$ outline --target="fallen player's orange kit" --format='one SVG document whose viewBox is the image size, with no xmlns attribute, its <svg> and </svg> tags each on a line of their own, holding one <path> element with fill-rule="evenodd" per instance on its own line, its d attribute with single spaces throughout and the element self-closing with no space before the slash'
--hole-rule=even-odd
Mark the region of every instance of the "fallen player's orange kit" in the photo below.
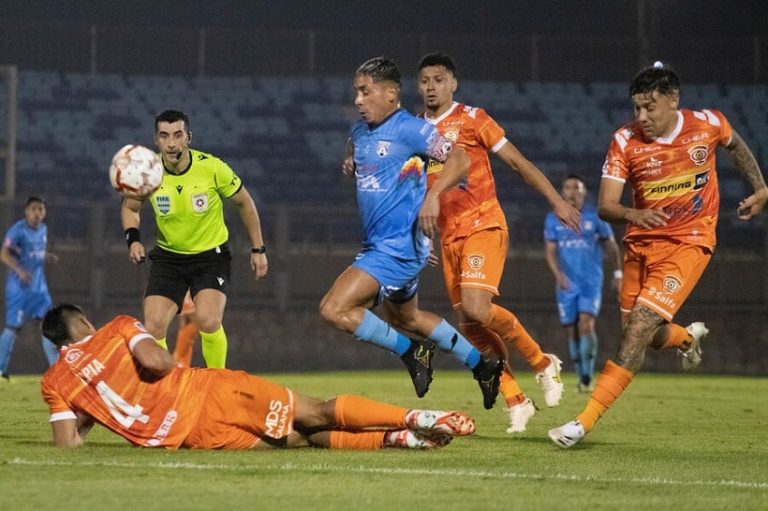
<svg viewBox="0 0 768 511">
<path fill-rule="evenodd" d="M 175 368 L 166 376 L 159 378 L 140 366 L 131 353 L 137 342 L 146 339 L 154 340 L 139 321 L 129 316 L 118 316 L 84 340 L 62 348 L 59 360 L 44 375 L 41 384 L 43 397 L 50 407 L 50 421 L 77 418 L 77 414 L 84 414 L 136 445 L 153 447 L 246 448 L 254 447 L 262 436 L 280 439 L 292 432 L 293 416 L 293 396 L 290 390 L 244 372 L 213 369 Z"/>
</svg>

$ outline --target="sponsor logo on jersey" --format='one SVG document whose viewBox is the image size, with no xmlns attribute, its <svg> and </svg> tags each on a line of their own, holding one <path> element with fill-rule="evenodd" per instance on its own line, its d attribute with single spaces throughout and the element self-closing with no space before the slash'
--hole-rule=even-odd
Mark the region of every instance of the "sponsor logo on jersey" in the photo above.
<svg viewBox="0 0 768 511">
<path fill-rule="evenodd" d="M 700 189 L 704 187 L 708 180 L 708 171 L 693 173 L 680 176 L 676 176 L 666 180 L 649 182 L 644 184 L 644 195 L 646 199 L 653 200 L 657 200 L 665 198 L 682 196 L 691 191 Z"/>
<path fill-rule="evenodd" d="M 646 161 L 645 168 L 647 169 L 656 168 L 660 168 L 662 164 L 662 161 L 651 156 L 647 162 Z"/>
<path fill-rule="evenodd" d="M 698 190 L 703 188 L 707 184 L 709 177 L 708 170 L 703 172 L 699 173 L 694 176 L 695 181 L 694 184 L 694 190 Z"/>
<path fill-rule="evenodd" d="M 633 148 L 633 153 L 636 154 L 640 154 L 648 152 L 653 152 L 663 149 L 659 146 L 655 145 L 645 145 L 643 146 L 638 146 Z"/>
<path fill-rule="evenodd" d="M 386 190 L 381 188 L 380 184 L 378 180 L 375 175 L 359 175 L 357 181 L 358 190 L 359 189 L 363 191 L 374 192 L 385 192 Z"/>
<path fill-rule="evenodd" d="M 687 144 L 691 142 L 694 142 L 707 139 L 709 138 L 709 133 L 705 132 L 693 136 L 684 138 L 681 140 L 681 144 Z"/>
<path fill-rule="evenodd" d="M 206 211 L 209 206 L 208 197 L 207 193 L 199 193 L 201 194 L 196 194 L 192 196 L 192 206 L 195 212 L 201 213 Z"/>
<path fill-rule="evenodd" d="M 708 156 L 708 147 L 705 145 L 696 145 L 688 149 L 688 152 L 692 161 L 695 163 L 693 164 L 700 166 L 705 164 Z"/>
<path fill-rule="evenodd" d="M 703 209 L 704 202 L 700 195 L 696 194 L 692 199 L 691 202 L 692 206 L 691 209 L 691 213 L 694 214 L 699 212 Z"/>
<path fill-rule="evenodd" d="M 435 173 L 441 172 L 444 168 L 444 164 L 441 162 L 435 161 L 437 160 L 430 159 L 427 168 L 427 174 L 429 175 Z"/>
<path fill-rule="evenodd" d="M 171 202 L 169 196 L 161 195 L 157 195 L 154 197 L 157 210 L 162 214 L 169 214 L 171 207 Z"/>
</svg>

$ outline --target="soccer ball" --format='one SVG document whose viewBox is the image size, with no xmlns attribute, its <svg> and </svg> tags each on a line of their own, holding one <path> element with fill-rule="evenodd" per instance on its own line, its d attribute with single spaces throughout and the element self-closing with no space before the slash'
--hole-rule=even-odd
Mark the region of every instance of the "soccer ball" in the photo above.
<svg viewBox="0 0 768 511">
<path fill-rule="evenodd" d="M 155 152 L 143 146 L 130 144 L 121 148 L 113 157 L 109 171 L 110 182 L 113 188 L 125 197 L 142 199 L 148 196 L 158 189 L 162 182 L 164 170 L 162 162 Z"/>
</svg>

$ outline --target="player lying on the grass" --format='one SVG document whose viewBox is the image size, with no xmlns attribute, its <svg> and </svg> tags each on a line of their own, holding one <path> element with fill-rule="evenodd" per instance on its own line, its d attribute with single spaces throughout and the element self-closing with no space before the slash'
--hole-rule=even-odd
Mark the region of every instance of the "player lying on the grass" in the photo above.
<svg viewBox="0 0 768 511">
<path fill-rule="evenodd" d="M 177 367 L 171 354 L 159 346 L 138 320 L 129 316 L 118 316 L 97 331 L 78 306 L 63 303 L 47 313 L 43 322 L 43 331 L 61 350 L 60 360 L 48 370 L 41 381 L 42 394 L 50 409 L 54 444 L 63 447 L 78 447 L 92 425 L 97 422 L 137 446 L 234 449 L 319 446 L 340 449 L 372 450 L 387 447 L 420 448 L 443 447 L 455 436 L 472 435 L 475 429 L 475 421 L 464 413 L 409 409 L 373 401 L 359 396 L 343 395 L 327 401 L 301 395 L 277 384 L 241 371 Z"/>
</svg>

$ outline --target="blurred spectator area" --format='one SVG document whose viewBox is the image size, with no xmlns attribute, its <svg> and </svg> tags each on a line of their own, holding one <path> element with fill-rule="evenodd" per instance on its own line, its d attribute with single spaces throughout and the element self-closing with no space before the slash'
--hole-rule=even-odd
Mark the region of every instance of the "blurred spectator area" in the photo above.
<svg viewBox="0 0 768 511">
<path fill-rule="evenodd" d="M 260 205 L 288 204 L 354 206 L 354 186 L 339 171 L 349 125 L 355 118 L 350 77 L 299 78 L 291 77 L 185 77 L 177 76 L 70 73 L 28 70 L 19 72 L 17 132 L 17 197 L 37 192 L 52 197 L 97 201 L 113 196 L 106 174 L 112 154 L 125 143 L 136 143 L 153 147 L 153 116 L 165 109 L 181 109 L 190 116 L 194 147 L 224 159 L 239 173 Z M 485 108 L 506 130 L 508 138 L 556 182 L 570 171 L 584 175 L 591 190 L 596 192 L 604 156 L 614 130 L 633 116 L 625 83 L 515 82 L 461 80 L 457 100 Z M 768 160 L 768 85 L 692 84 L 683 88 L 682 104 L 690 108 L 716 107 L 723 111 L 751 146 L 764 170 Z M 519 220 L 527 227 L 517 235 L 519 242 L 540 242 L 539 221 L 547 206 L 499 161 L 495 161 L 498 191 L 512 224 Z M 720 179 L 724 211 L 730 212 L 749 189 L 736 173 L 727 153 L 720 154 Z M 763 245 L 728 215 L 723 215 L 722 238 Z M 415 80 L 406 78 L 403 85 L 403 106 L 414 112 L 420 109 Z M 0 81 L 0 116 L 7 111 L 4 88 Z M 0 142 L 7 138 L 5 121 L 0 124 Z M 70 229 L 85 228 L 82 222 L 70 222 Z M 317 230 L 308 231 L 309 238 L 319 235 Z M 357 226 L 341 229 L 346 235 Z"/>
</svg>

